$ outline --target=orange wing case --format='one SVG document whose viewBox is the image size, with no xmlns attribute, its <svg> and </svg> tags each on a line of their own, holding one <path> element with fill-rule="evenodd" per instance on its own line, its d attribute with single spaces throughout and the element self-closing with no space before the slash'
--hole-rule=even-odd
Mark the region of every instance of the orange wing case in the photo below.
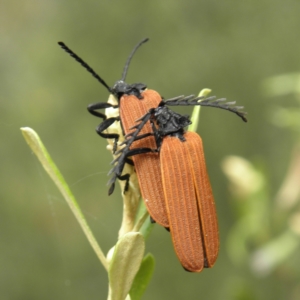
<svg viewBox="0 0 300 300">
<path fill-rule="evenodd" d="M 169 227 L 169 224 L 161 179 L 161 174 L 159 154 L 157 153 L 148 153 L 140 155 L 136 155 L 132 157 L 138 178 L 142 196 L 145 202 L 145 204 L 152 218 L 159 224 L 165 227 Z M 139 99 L 133 95 L 125 95 L 120 98 L 120 115 L 125 135 L 134 130 L 128 129 L 137 124 L 136 120 L 147 113 L 150 108 L 156 108 L 162 100 L 160 95 L 155 90 L 147 90 L 142 93 L 143 99 Z M 149 148 L 156 149 L 157 147 L 155 140 L 153 136 L 149 136 L 140 140 L 135 141 L 130 148 Z M 153 132 L 151 125 L 149 120 L 139 134 L 143 134 Z"/>
<path fill-rule="evenodd" d="M 211 187 L 206 168 L 202 143 L 200 136 L 192 132 L 186 132 L 184 135 L 186 141 L 182 142 L 177 137 L 165 136 L 160 153 L 161 160 L 162 179 L 171 235 L 176 253 L 183 267 L 192 272 L 200 272 L 205 267 L 212 267 L 216 260 L 219 247 L 218 229 L 216 211 Z"/>
</svg>

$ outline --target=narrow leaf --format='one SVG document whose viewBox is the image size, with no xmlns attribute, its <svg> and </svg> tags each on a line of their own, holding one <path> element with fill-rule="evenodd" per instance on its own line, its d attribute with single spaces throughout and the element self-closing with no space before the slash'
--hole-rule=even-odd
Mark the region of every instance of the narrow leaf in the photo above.
<svg viewBox="0 0 300 300">
<path fill-rule="evenodd" d="M 155 264 L 155 260 L 152 254 L 148 253 L 144 258 L 142 262 L 141 266 L 135 278 L 130 291 L 131 300 L 140 300 L 146 289 L 152 277 L 154 270 Z"/>
<path fill-rule="evenodd" d="M 100 261 L 106 269 L 108 269 L 108 265 L 104 254 L 103 253 L 91 231 L 77 202 L 70 189 L 59 170 L 54 163 L 42 142 L 37 133 L 33 129 L 26 127 L 21 128 L 22 133 L 26 141 L 39 160 L 46 171 L 51 178 L 54 182 L 64 197 L 66 201 L 78 222 Z"/>
</svg>

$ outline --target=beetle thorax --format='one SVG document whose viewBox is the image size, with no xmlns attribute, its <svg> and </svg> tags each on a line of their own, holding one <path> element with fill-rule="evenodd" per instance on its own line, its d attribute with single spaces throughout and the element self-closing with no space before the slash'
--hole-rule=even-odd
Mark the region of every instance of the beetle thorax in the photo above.
<svg viewBox="0 0 300 300">
<path fill-rule="evenodd" d="M 112 93 L 119 99 L 124 95 L 134 95 L 138 98 L 140 99 L 143 98 L 141 94 L 147 87 L 145 84 L 141 83 L 128 84 L 122 80 L 118 80 L 114 85 L 112 89 Z"/>
<path fill-rule="evenodd" d="M 172 111 L 167 107 L 165 106 L 161 106 L 163 107 L 158 107 L 155 113 L 155 117 L 159 128 L 158 129 L 160 135 L 163 136 L 171 134 L 171 133 L 184 132 L 184 128 L 190 124 L 191 124 L 191 121 L 190 121 L 188 116 L 184 116 Z"/>
</svg>

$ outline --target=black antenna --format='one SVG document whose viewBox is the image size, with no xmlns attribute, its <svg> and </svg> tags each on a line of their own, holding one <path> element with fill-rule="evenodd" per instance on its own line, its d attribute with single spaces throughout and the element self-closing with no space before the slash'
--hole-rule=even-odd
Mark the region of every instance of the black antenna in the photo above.
<svg viewBox="0 0 300 300">
<path fill-rule="evenodd" d="M 141 45 L 149 40 L 149 38 L 146 38 L 144 39 L 136 45 L 131 53 L 128 58 L 125 65 L 122 75 L 122 81 L 126 81 L 125 80 L 127 73 L 129 65 L 133 56 L 137 50 Z"/>
<path fill-rule="evenodd" d="M 77 55 L 62 42 L 58 42 L 58 43 L 61 47 L 63 49 L 72 57 L 78 62 L 90 73 L 104 86 L 107 88 L 110 93 L 112 93 L 112 91 L 111 89 L 101 77 L 85 62 Z"/>
</svg>

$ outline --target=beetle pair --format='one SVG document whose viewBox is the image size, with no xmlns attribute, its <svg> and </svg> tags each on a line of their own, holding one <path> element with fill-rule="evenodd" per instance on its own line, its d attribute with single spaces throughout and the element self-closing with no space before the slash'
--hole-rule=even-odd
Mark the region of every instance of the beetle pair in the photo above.
<svg viewBox="0 0 300 300">
<path fill-rule="evenodd" d="M 235 102 L 222 103 L 225 99 L 215 100 L 215 97 L 207 97 L 181 96 L 164 101 L 155 90 L 147 90 L 145 84 L 139 83 L 128 85 L 125 80 L 130 62 L 136 50 L 149 39 L 144 39 L 134 48 L 125 65 L 121 80 L 117 81 L 113 87 L 109 87 L 101 77 L 79 57 L 60 41 L 59 45 L 91 73 L 118 100 L 117 104 L 105 103 L 98 103 L 89 105 L 88 109 L 90 113 L 104 120 L 96 129 L 97 133 L 104 138 L 114 139 L 113 151 L 119 155 L 114 161 L 115 165 L 111 171 L 113 175 L 110 181 L 109 195 L 113 192 L 116 178 L 127 181 L 124 189 L 128 189 L 129 174 L 122 174 L 125 163 L 130 163 L 132 158 L 138 178 L 141 191 L 146 206 L 152 219 L 161 225 L 170 229 L 175 251 L 183 267 L 187 270 L 193 272 L 199 272 L 205 267 L 212 267 L 217 257 L 219 246 L 217 219 L 212 191 L 206 169 L 201 137 L 194 132 L 187 132 L 183 129 L 191 123 L 188 117 L 173 112 L 167 107 L 178 105 L 185 106 L 196 105 L 216 107 L 233 112 L 246 121 L 245 113 L 239 110 L 243 107 L 233 106 Z M 116 152 L 119 135 L 103 132 L 116 121 L 120 121 L 125 136 L 124 147 Z M 119 109 L 120 115 L 108 118 L 96 110 L 105 108 Z"/>
</svg>

